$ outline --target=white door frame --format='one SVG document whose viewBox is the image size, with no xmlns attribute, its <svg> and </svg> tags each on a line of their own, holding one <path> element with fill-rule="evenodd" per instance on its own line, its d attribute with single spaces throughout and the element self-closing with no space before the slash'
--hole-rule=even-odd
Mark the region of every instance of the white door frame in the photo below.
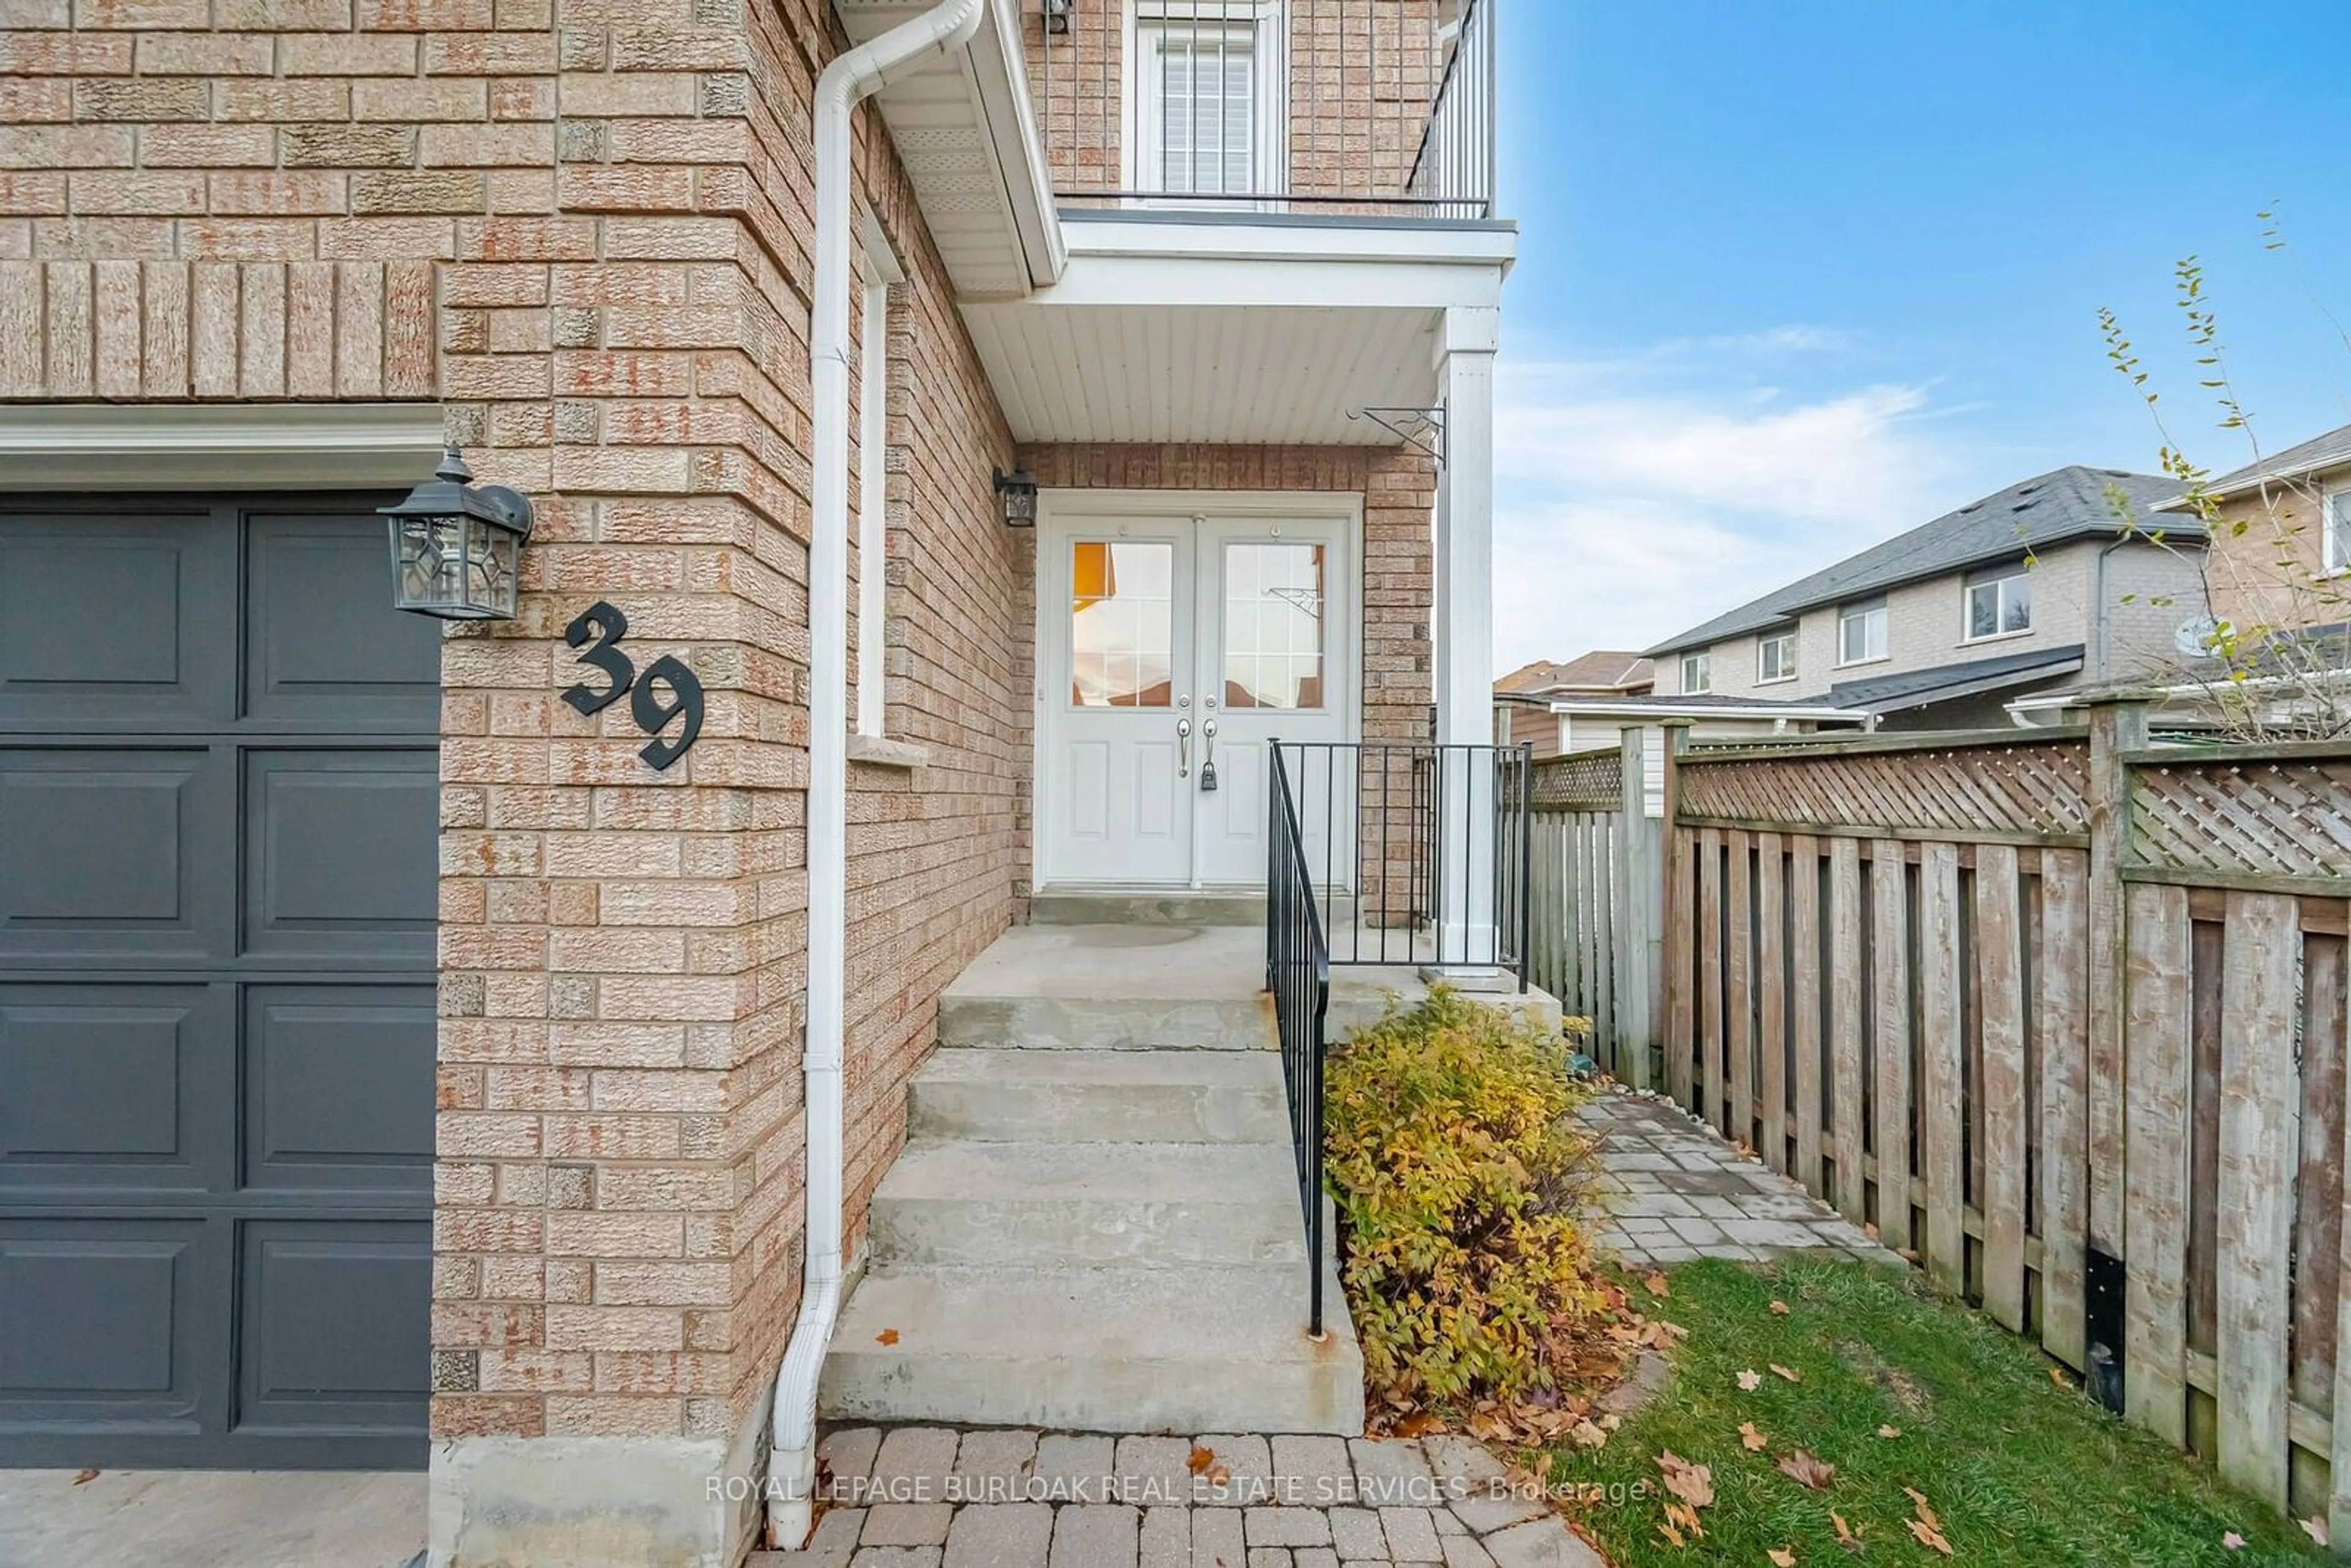
<svg viewBox="0 0 2351 1568">
<path fill-rule="evenodd" d="M 1054 755 L 1062 704 L 1055 653 L 1068 616 L 1053 590 L 1065 527 L 1080 523 L 1210 517 L 1316 520 L 1341 524 L 1343 546 L 1332 586 L 1332 610 L 1352 633 L 1345 661 L 1348 693 L 1339 710 L 1345 742 L 1361 737 L 1364 686 L 1363 612 L 1364 497 L 1358 492 L 1087 488 L 1040 488 L 1032 591 L 1034 685 L 1031 764 L 1033 802 L 1030 873 L 1034 889 L 1056 886 L 1047 855 L 1051 813 L 1062 809 L 1059 784 L 1047 760 Z"/>
</svg>

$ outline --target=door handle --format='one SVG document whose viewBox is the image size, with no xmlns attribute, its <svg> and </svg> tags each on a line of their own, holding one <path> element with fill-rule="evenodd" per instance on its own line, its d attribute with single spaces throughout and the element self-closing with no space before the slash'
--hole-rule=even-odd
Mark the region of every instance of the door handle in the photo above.
<svg viewBox="0 0 2351 1568">
<path fill-rule="evenodd" d="M 1179 719 L 1177 729 L 1179 744 L 1179 778 L 1189 778 L 1189 740 L 1192 727 L 1190 719 L 1186 717 Z"/>
</svg>

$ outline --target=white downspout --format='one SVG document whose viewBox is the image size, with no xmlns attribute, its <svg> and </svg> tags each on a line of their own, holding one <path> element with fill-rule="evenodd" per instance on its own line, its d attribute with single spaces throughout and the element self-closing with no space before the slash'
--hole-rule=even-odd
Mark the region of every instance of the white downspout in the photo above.
<svg viewBox="0 0 2351 1568">
<path fill-rule="evenodd" d="M 960 48 L 977 35 L 989 0 L 943 0 L 932 9 L 836 57 L 819 77 L 814 95 L 815 277 L 810 331 L 813 441 L 810 559 L 810 736 L 807 820 L 809 966 L 805 1062 L 806 1204 L 801 1305 L 773 1395 L 773 1436 L 766 1490 L 771 1541 L 782 1548 L 799 1547 L 812 1528 L 817 1385 L 840 1306 L 843 1271 L 843 1071 L 845 926 L 845 802 L 847 759 L 847 557 L 850 377 L 851 115 L 859 102 L 932 54 Z"/>
</svg>

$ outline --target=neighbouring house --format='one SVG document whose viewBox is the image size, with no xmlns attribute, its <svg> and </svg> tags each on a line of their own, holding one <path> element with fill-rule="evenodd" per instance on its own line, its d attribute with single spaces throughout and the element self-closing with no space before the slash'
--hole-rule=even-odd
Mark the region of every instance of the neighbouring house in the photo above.
<svg viewBox="0 0 2351 1568">
<path fill-rule="evenodd" d="M 866 1255 L 872 1197 L 906 1141 L 908 1082 L 937 1042 L 942 992 L 1047 893 L 1264 887 L 1268 741 L 1489 742 L 1492 368 L 1515 232 L 1493 209 L 1493 1 L 1113 0 L 648 0 L 620 5 L 539 0 L 34 0 L 0 39 L 0 1463 L 5 1466 L 432 1469 L 432 1562 L 735 1563 L 758 1525 L 760 1472 L 788 1340 L 811 1389 L 830 1311 L 794 1320 Z M 393 612 L 384 507 L 434 476 L 447 444 L 465 460 L 396 531 L 401 591 L 472 623 Z"/>
<path fill-rule="evenodd" d="M 2067 688 L 2147 679 L 2171 665 L 2182 628 L 2206 613 L 2199 559 L 2203 530 L 2190 523 L 2172 525 L 2159 541 L 2125 525 L 2115 507 L 2117 498 L 2142 519 L 2179 488 L 2163 477 L 2071 465 L 2011 486 L 1712 619 L 1654 647 L 1659 695 L 1836 709 L 1896 730 L 2005 726 L 2009 700 Z"/>
<path fill-rule="evenodd" d="M 2351 618 L 2351 424 L 2346 424 L 2213 479 L 2205 487 L 2219 511 L 2206 566 L 2212 615 L 2245 635 L 2340 628 Z M 2188 498 L 2174 495 L 2143 520 L 2149 528 L 2175 528 L 2196 515 Z"/>
<path fill-rule="evenodd" d="M 1597 650 L 1563 663 L 1536 661 L 1499 678 L 1495 684 L 1496 738 L 1499 744 L 1528 744 L 1538 759 L 1589 748 L 1575 734 L 1572 720 L 1555 710 L 1553 704 L 1565 699 L 1607 699 L 1645 695 L 1652 686 L 1652 662 L 1635 652 Z M 1590 745 L 1606 744 L 1606 740 L 1590 738 Z"/>
</svg>

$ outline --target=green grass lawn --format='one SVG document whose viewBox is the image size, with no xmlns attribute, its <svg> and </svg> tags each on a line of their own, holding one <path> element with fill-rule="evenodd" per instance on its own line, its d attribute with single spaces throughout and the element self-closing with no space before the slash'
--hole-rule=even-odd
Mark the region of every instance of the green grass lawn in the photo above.
<svg viewBox="0 0 2351 1568">
<path fill-rule="evenodd" d="M 1649 1484 L 1646 1499 L 1579 1510 L 1583 1524 L 1623 1568 L 1698 1563 L 1768 1564 L 1772 1550 L 1791 1551 L 1797 1564 L 1949 1563 L 1998 1568 L 2242 1565 L 2320 1559 L 2298 1526 L 2220 1487 L 2210 1470 L 2106 1416 L 2076 1390 L 2056 1386 L 2036 1349 L 1932 1291 L 1917 1276 L 1853 1262 L 1793 1258 L 1766 1269 L 1706 1260 L 1669 1270 L 1670 1297 L 1656 1301 L 1635 1281 L 1629 1292 L 1642 1310 L 1689 1331 L 1672 1355 L 1673 1378 L 1599 1450 L 1559 1449 L 1553 1483 Z M 1715 1500 L 1698 1512 L 1708 1536 L 1677 1549 L 1660 1536 L 1659 1451 L 1710 1467 Z M 1954 1552 L 1947 1558 L 1918 1543 L 1905 1524 L 1915 1514 L 1906 1486 L 1924 1493 Z M 1825 1490 L 1810 1490 L 1776 1469 L 1776 1458 L 1800 1447 L 1835 1469 Z M 1750 1421 L 1769 1442 L 1761 1453 L 1742 1447 L 1740 1425 Z M 1843 1515 L 1860 1544 L 1840 1547 L 1831 1511 Z M 1752 1392 L 1741 1389 L 1742 1370 L 1761 1375 Z M 1775 1362 L 1800 1375 L 1792 1384 L 1770 1370 Z M 2222 1539 L 2232 1531 L 2245 1542 L 2232 1551 Z"/>
</svg>

